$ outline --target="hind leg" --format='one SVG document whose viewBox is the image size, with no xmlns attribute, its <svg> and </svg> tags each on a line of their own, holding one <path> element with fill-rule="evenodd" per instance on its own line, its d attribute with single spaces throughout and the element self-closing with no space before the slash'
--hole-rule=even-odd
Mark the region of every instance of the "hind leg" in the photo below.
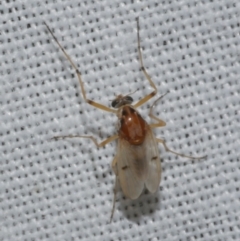
<svg viewBox="0 0 240 241">
<path fill-rule="evenodd" d="M 168 147 L 165 142 L 165 140 L 160 139 L 156 138 L 157 142 L 161 143 L 161 145 L 162 143 L 164 147 L 167 152 L 170 152 L 174 154 L 179 156 L 188 158 L 198 160 L 202 159 L 207 157 L 207 155 L 199 157 L 195 157 L 186 155 L 173 151 L 170 149 Z"/>
<path fill-rule="evenodd" d="M 115 174 L 115 178 L 114 193 L 113 203 L 110 219 L 110 221 L 111 223 L 114 213 L 116 200 L 116 196 L 118 187 L 118 182 L 117 167 L 117 160 L 116 156 L 115 156 L 112 162 L 112 168 Z"/>
</svg>

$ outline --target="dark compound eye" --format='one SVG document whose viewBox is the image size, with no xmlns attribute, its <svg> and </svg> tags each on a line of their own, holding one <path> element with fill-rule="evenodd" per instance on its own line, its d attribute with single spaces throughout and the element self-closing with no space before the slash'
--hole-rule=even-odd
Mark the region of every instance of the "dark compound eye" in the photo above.
<svg viewBox="0 0 240 241">
<path fill-rule="evenodd" d="M 114 100 L 113 100 L 111 105 L 112 105 L 113 108 L 116 108 L 119 103 L 119 101 L 120 100 L 116 99 Z"/>
<path fill-rule="evenodd" d="M 130 103 L 129 104 L 133 102 L 133 98 L 130 96 L 126 96 L 125 98 L 126 102 Z"/>
<path fill-rule="evenodd" d="M 130 96 L 123 96 L 125 97 L 120 96 L 119 97 L 112 101 L 112 107 L 115 108 L 119 108 L 119 107 L 127 104 L 131 104 L 133 102 L 133 98 Z"/>
</svg>

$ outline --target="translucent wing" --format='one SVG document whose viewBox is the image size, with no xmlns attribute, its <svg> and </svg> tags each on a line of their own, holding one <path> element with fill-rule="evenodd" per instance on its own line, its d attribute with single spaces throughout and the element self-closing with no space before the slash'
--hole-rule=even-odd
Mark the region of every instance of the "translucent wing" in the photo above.
<svg viewBox="0 0 240 241">
<path fill-rule="evenodd" d="M 117 158 L 117 173 L 119 177 L 121 187 L 123 192 L 125 196 L 131 199 L 135 199 L 139 197 L 143 190 L 145 186 L 151 193 L 157 190 L 160 182 L 161 172 L 161 168 L 157 143 L 150 127 L 146 133 L 144 142 L 140 145 L 131 145 L 129 142 L 122 138 L 120 138 L 118 143 Z"/>
<path fill-rule="evenodd" d="M 161 178 L 161 165 L 159 153 L 158 145 L 154 135 L 152 132 L 152 131 L 149 127 L 149 131 L 147 133 L 146 140 L 144 143 L 144 147 L 146 159 L 148 166 L 148 173 L 147 177 L 145 181 L 145 185 L 149 192 L 153 193 L 157 191 L 158 190 Z"/>
</svg>

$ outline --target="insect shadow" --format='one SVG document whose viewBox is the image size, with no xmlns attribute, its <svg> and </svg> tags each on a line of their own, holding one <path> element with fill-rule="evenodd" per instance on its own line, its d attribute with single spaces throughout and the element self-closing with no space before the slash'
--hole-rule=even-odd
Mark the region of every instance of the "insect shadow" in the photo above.
<svg viewBox="0 0 240 241">
<path fill-rule="evenodd" d="M 137 223 L 138 223 L 140 219 L 144 216 L 152 216 L 155 211 L 159 209 L 161 210 L 161 200 L 162 202 L 161 196 L 161 192 L 150 193 L 148 190 L 144 190 L 142 194 L 138 198 L 133 200 L 129 199 L 127 199 L 122 195 L 120 196 L 121 200 L 119 203 L 119 210 L 123 213 L 126 218 L 132 222 Z"/>
</svg>

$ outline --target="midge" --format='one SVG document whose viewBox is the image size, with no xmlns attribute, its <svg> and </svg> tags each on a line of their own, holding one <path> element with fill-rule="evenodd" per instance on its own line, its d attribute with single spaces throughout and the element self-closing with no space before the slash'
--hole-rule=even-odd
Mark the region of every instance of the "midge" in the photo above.
<svg viewBox="0 0 240 241">
<path fill-rule="evenodd" d="M 160 183 L 161 175 L 161 164 L 157 142 L 162 143 L 166 151 L 173 153 L 180 156 L 195 159 L 200 159 L 206 157 L 193 157 L 184 155 L 173 151 L 168 148 L 164 140 L 155 137 L 152 131 L 153 128 L 162 127 L 167 124 L 162 120 L 153 115 L 152 110 L 155 103 L 165 95 L 162 96 L 154 102 L 150 109 L 149 116 L 156 122 L 154 123 L 148 124 L 142 117 L 136 109 L 156 95 L 157 89 L 146 70 L 143 64 L 142 54 L 140 45 L 139 26 L 139 19 L 136 17 L 137 25 L 137 33 L 138 51 L 141 68 L 150 85 L 151 85 L 154 90 L 149 94 L 141 99 L 137 103 L 132 104 L 133 100 L 131 96 L 118 95 L 112 102 L 113 109 L 91 100 L 87 99 L 81 75 L 77 67 L 65 50 L 60 44 L 47 24 L 44 23 L 54 39 L 76 72 L 80 84 L 83 97 L 86 102 L 95 107 L 108 112 L 111 112 L 117 115 L 119 122 L 119 126 L 118 133 L 108 138 L 99 144 L 93 136 L 72 135 L 68 136 L 59 136 L 53 137 L 53 139 L 70 138 L 74 138 L 78 137 L 91 139 L 97 147 L 102 147 L 114 140 L 118 139 L 117 153 L 112 162 L 112 167 L 116 177 L 114 192 L 114 196 L 113 207 L 111 215 L 112 220 L 115 205 L 118 179 L 120 180 L 120 185 L 125 196 L 130 199 L 137 199 L 141 194 L 145 187 L 151 194 L 157 191 Z"/>
</svg>

